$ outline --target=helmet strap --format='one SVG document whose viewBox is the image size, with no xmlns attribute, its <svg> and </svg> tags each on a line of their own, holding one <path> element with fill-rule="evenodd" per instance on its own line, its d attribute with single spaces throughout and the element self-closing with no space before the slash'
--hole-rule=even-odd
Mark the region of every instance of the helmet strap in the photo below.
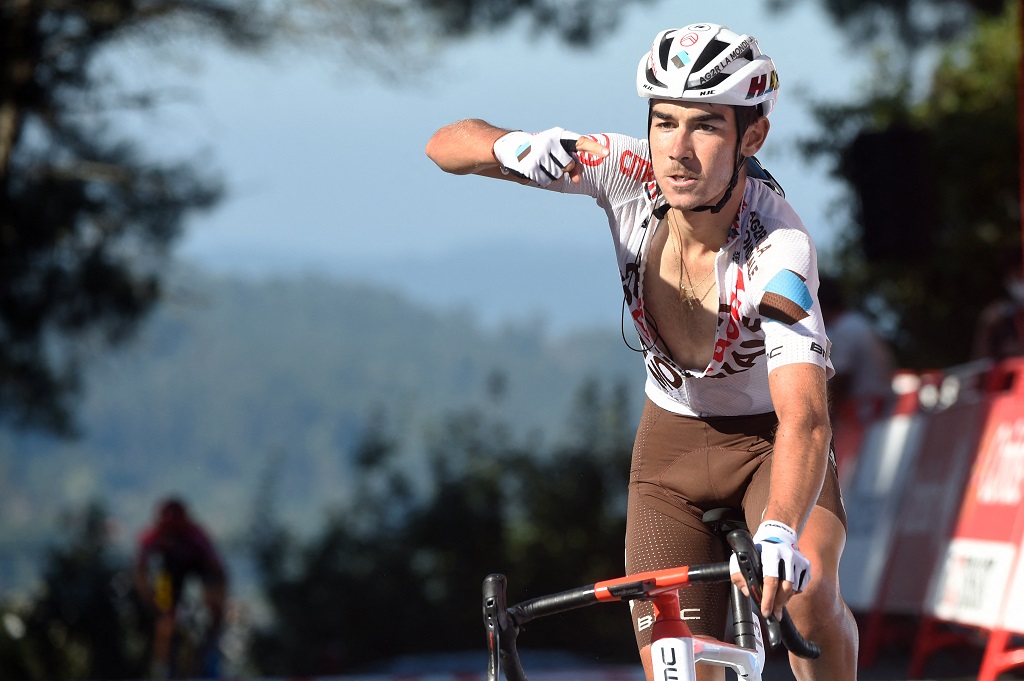
<svg viewBox="0 0 1024 681">
<path fill-rule="evenodd" d="M 745 159 L 737 148 L 735 164 L 733 173 L 729 184 L 723 196 L 718 203 L 713 206 L 709 205 L 694 207 L 691 211 L 698 212 L 709 211 L 713 214 L 719 213 L 729 201 L 738 182 L 738 175 Z"/>
</svg>

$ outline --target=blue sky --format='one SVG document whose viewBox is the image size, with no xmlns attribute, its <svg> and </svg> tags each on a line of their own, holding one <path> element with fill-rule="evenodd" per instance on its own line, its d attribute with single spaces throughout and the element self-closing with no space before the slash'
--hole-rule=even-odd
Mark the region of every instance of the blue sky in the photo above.
<svg viewBox="0 0 1024 681">
<path fill-rule="evenodd" d="M 845 220 L 838 187 L 827 179 L 822 166 L 808 166 L 798 155 L 794 141 L 811 129 L 808 100 L 847 100 L 866 76 L 870 53 L 856 53 L 812 1 L 780 15 L 769 15 L 761 2 L 687 3 L 664 1 L 625 10 L 625 23 L 590 50 L 570 50 L 549 36 L 532 39 L 526 26 L 447 45 L 423 74 L 396 86 L 323 55 L 280 54 L 271 59 L 254 59 L 208 50 L 195 56 L 196 71 L 186 79 L 194 97 L 162 114 L 147 134 L 165 148 L 184 153 L 202 149 L 211 165 L 225 173 L 230 195 L 213 213 L 192 219 L 177 255 L 220 272 L 260 276 L 315 272 L 392 288 L 434 305 L 472 307 L 485 324 L 508 319 L 534 319 L 558 331 L 578 326 L 618 327 L 618 286 L 604 214 L 586 198 L 562 196 L 474 177 L 443 175 L 422 153 L 433 130 L 459 118 L 479 117 L 505 127 L 538 130 L 557 125 L 583 133 L 611 131 L 644 135 L 645 103 L 635 95 L 635 66 L 659 29 L 701 21 L 717 22 L 754 35 L 777 63 L 782 87 L 768 142 L 759 157 L 780 181 L 821 249 L 826 249 Z"/>
</svg>

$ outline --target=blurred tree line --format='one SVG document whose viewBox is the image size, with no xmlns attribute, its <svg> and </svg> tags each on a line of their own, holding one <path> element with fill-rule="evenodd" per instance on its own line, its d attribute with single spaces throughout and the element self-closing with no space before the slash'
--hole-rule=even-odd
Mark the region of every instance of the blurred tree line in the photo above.
<svg viewBox="0 0 1024 681">
<path fill-rule="evenodd" d="M 499 419 L 504 378 L 496 374 L 491 381 L 491 401 L 479 407 L 451 414 L 433 427 L 429 454 L 422 470 L 399 459 L 386 412 L 371 419 L 354 454 L 358 464 L 357 494 L 330 514 L 318 535 L 303 540 L 276 519 L 275 471 L 270 467 L 257 494 L 248 545 L 259 569 L 260 586 L 271 611 L 270 625 L 252 634 L 248 652 L 252 674 L 289 676 L 343 673 L 405 653 L 477 650 L 485 667 L 480 588 L 484 575 L 500 570 L 510 576 L 510 599 L 517 600 L 622 574 L 625 496 L 633 431 L 625 385 L 582 384 L 569 418 L 571 430 L 564 444 L 543 449 Z M 112 554 L 104 508 L 94 504 L 77 515 L 64 542 L 49 552 L 37 597 L 29 603 L 0 603 L 0 679 L 127 679 L 147 676 L 149 620 L 131 588 L 130 565 Z M 571 615 L 532 626 L 523 647 L 577 649 L 599 663 L 633 660 L 635 652 L 625 606 L 612 606 L 588 617 Z"/>
<path fill-rule="evenodd" d="M 264 674 L 305 674 L 343 672 L 399 654 L 470 650 L 483 651 L 480 585 L 485 574 L 504 571 L 510 578 L 510 599 L 517 600 L 622 574 L 625 498 L 632 434 L 624 385 L 604 391 L 594 381 L 582 386 L 573 411 L 573 437 L 544 453 L 492 415 L 498 405 L 453 414 L 435 427 L 425 471 L 403 469 L 382 422 L 369 429 L 357 452 L 363 484 L 353 499 L 331 515 L 319 540 L 300 546 L 267 515 L 254 538 L 267 596 L 274 614 L 272 627 L 256 634 L 252 647 L 254 661 Z M 580 650 L 605 662 L 632 659 L 635 650 L 624 610 L 537 624 L 537 632 L 522 645 Z"/>
<path fill-rule="evenodd" d="M 40 580 L 42 586 L 30 603 L 0 602 L 0 677 L 13 681 L 53 679 L 116 679 L 145 678 L 148 670 L 148 631 L 146 615 L 131 587 L 130 566 L 122 563 L 111 550 L 107 513 L 100 503 L 95 503 L 65 516 L 63 541 L 49 551 Z"/>
<path fill-rule="evenodd" d="M 987 302 L 1006 297 L 1007 268 L 1022 261 L 1019 139 L 1018 80 L 1021 69 L 1021 3 L 1017 0 L 897 0 L 824 0 L 825 7 L 859 45 L 855 55 L 840 49 L 826 59 L 865 58 L 874 50 L 874 69 L 867 83 L 851 83 L 850 102 L 819 103 L 815 108 L 819 129 L 804 140 L 803 150 L 808 157 L 826 159 L 856 207 L 835 251 L 823 263 L 842 278 L 849 297 L 878 320 L 905 368 L 937 368 L 968 361 L 979 312 Z"/>
</svg>

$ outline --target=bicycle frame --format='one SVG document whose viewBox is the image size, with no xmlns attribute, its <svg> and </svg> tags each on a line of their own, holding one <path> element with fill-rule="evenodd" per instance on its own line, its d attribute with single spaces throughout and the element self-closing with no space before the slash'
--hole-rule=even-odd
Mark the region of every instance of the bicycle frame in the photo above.
<svg viewBox="0 0 1024 681">
<path fill-rule="evenodd" d="M 678 590 L 694 583 L 730 581 L 729 562 L 721 562 L 640 573 L 536 598 L 506 608 L 505 594 L 507 579 L 501 574 L 488 575 L 483 584 L 483 612 L 489 652 L 486 681 L 499 681 L 503 672 L 507 681 L 527 681 L 516 650 L 516 640 L 523 625 L 534 619 L 602 602 L 650 600 L 654 606 L 655 616 L 652 633 L 652 658 L 655 681 L 695 681 L 695 664 L 716 665 L 732 669 L 741 680 L 760 681 L 763 663 L 758 660 L 757 641 L 760 637 L 760 623 L 754 620 L 749 600 L 734 584 L 732 588 L 733 613 L 737 644 L 694 637 L 681 615 Z M 759 603 L 761 594 L 759 557 L 746 530 L 729 531 L 727 539 L 736 556 L 754 603 Z M 781 621 L 771 618 L 765 619 L 771 647 L 784 644 L 793 653 L 815 659 L 819 653 L 817 646 L 801 637 L 784 609 Z"/>
<path fill-rule="evenodd" d="M 653 674 L 656 681 L 696 681 L 696 664 L 716 665 L 732 669 L 739 678 L 754 681 L 761 681 L 764 660 L 757 650 L 709 639 L 694 638 L 685 622 L 681 618 L 678 595 L 676 591 L 661 594 L 654 598 L 655 622 L 653 626 L 651 647 Z"/>
</svg>

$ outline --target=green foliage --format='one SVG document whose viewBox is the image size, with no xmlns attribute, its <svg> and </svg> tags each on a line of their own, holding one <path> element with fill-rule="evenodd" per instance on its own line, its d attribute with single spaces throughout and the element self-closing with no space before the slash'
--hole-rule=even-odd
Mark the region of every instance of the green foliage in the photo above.
<svg viewBox="0 0 1024 681">
<path fill-rule="evenodd" d="M 168 28 L 209 30 L 239 44 L 258 42 L 263 26 L 247 11 L 216 0 L 164 2 L 156 9 L 148 3 L 125 0 L 89 0 L 75 3 L 32 0 L 0 3 L 0 271 L 0 420 L 68 435 L 74 430 L 73 399 L 78 389 L 81 366 L 94 343 L 116 344 L 126 339 L 160 296 L 160 271 L 168 245 L 177 237 L 188 212 L 210 207 L 220 196 L 219 180 L 185 162 L 158 163 L 146 157 L 138 143 L 118 133 L 113 124 L 113 113 L 152 106 L 152 93 L 126 93 L 107 80 L 95 63 L 109 46 L 131 35 L 158 41 Z"/>
<path fill-rule="evenodd" d="M 418 3 L 441 35 L 460 36 L 504 26 L 522 17 L 530 19 L 533 32 L 551 31 L 568 44 L 578 46 L 591 46 L 597 37 L 611 30 L 619 22 L 623 8 L 631 3 L 650 3 L 650 0 L 572 0 L 559 2 L 552 0 L 490 0 L 486 3 L 473 0 L 423 0 Z"/>
<path fill-rule="evenodd" d="M 362 456 L 357 487 L 365 492 L 335 511 L 321 534 L 307 542 L 291 571 L 283 570 L 273 553 L 258 545 L 265 591 L 274 614 L 273 626 L 256 634 L 251 654 L 264 674 L 320 674 L 348 672 L 397 654 L 475 649 L 483 651 L 480 586 L 487 573 L 504 572 L 510 576 L 510 598 L 516 600 L 620 575 L 631 435 L 623 385 L 614 387 L 606 398 L 595 380 L 583 385 L 572 419 L 588 430 L 550 452 L 539 451 L 534 442 L 516 437 L 496 415 L 501 401 L 449 414 L 433 433 L 426 471 L 402 466 L 396 451 L 371 424 L 359 449 L 374 455 Z M 536 625 L 537 633 L 523 646 L 576 648 L 605 662 L 633 660 L 636 654 L 626 612 L 609 607 L 588 617 L 570 616 Z M 426 488 L 418 498 L 410 491 Z"/>
<path fill-rule="evenodd" d="M 837 25 L 859 43 L 877 41 L 881 35 L 887 40 L 897 40 L 908 50 L 917 49 L 928 43 L 948 41 L 962 34 L 978 15 L 997 15 L 1003 10 L 1004 0 L 817 0 Z M 777 10 L 784 10 L 802 0 L 769 0 L 770 7 Z"/>
<path fill-rule="evenodd" d="M 882 61 L 859 102 L 818 108 L 821 133 L 804 146 L 808 153 L 832 155 L 834 173 L 854 188 L 857 182 L 846 159 L 858 133 L 903 125 L 923 136 L 927 152 L 924 166 L 907 170 L 926 177 L 926 200 L 932 210 L 920 212 L 921 218 L 935 216 L 928 224 L 910 224 L 905 227 L 922 235 L 921 247 L 894 262 L 867 260 L 861 248 L 862 225 L 852 225 L 834 257 L 849 290 L 858 292 L 862 305 L 880 316 L 904 366 L 916 368 L 947 366 L 968 360 L 977 316 L 984 302 L 1003 296 L 1004 263 L 1020 256 L 1019 170 L 1016 83 L 1020 57 L 1018 3 L 1010 0 L 1001 16 L 978 19 L 961 39 L 944 48 L 923 98 L 916 96 L 910 77 L 898 61 Z M 902 159 L 890 158 L 878 162 L 898 164 Z M 919 178 L 906 177 L 907 188 Z"/>
<path fill-rule="evenodd" d="M 111 556 L 107 513 L 96 503 L 86 507 L 80 515 L 70 517 L 71 532 L 65 544 L 52 549 L 46 561 L 39 596 L 28 607 L 0 606 L 5 626 L 0 629 L 0 677 L 7 679 L 123 679 L 142 678 L 147 670 L 147 636 L 141 611 L 132 597 L 128 567 Z"/>
</svg>

